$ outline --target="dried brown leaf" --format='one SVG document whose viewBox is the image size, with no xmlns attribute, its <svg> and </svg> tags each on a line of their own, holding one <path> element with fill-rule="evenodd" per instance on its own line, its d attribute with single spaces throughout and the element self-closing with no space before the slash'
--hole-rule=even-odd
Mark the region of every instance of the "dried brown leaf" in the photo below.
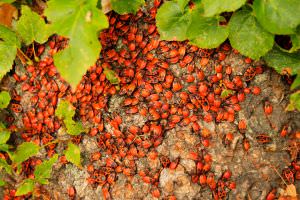
<svg viewBox="0 0 300 200">
<path fill-rule="evenodd" d="M 12 22 L 13 18 L 17 18 L 18 13 L 16 8 L 13 5 L 9 4 L 2 4 L 0 7 L 0 24 L 7 26 L 7 27 L 11 27 Z"/>
</svg>

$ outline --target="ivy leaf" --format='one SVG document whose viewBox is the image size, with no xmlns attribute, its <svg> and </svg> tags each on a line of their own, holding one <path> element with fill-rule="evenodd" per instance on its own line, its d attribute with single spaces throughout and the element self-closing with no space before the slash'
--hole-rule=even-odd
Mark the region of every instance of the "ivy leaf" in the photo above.
<svg viewBox="0 0 300 200">
<path fill-rule="evenodd" d="M 11 99 L 9 93 L 6 91 L 2 91 L 0 94 L 0 109 L 6 108 L 8 105 Z"/>
<path fill-rule="evenodd" d="M 112 9 L 119 14 L 122 14 L 133 13 L 135 14 L 141 6 L 145 4 L 145 1 L 143 0 L 112 0 L 110 1 L 111 3 Z"/>
<path fill-rule="evenodd" d="M 64 123 L 66 127 L 67 131 L 68 134 L 73 135 L 78 135 L 82 133 L 83 132 L 85 132 L 85 128 L 83 126 L 81 122 L 75 122 L 72 120 L 64 120 Z"/>
<path fill-rule="evenodd" d="M 288 51 L 290 52 L 294 52 L 298 50 L 299 48 L 300 50 L 300 25 L 297 29 L 296 33 L 290 36 L 291 38 L 292 44 L 292 48 Z"/>
<path fill-rule="evenodd" d="M 284 35 L 285 34 L 293 34 L 296 28 L 300 23 L 300 5 L 299 0 L 267 0 L 269 1 L 263 0 L 255 0 L 253 3 L 253 9 L 257 19 L 262 26 L 268 31 L 274 34 Z"/>
<path fill-rule="evenodd" d="M 30 45 L 33 41 L 35 41 L 41 44 L 46 42 L 47 41 L 50 34 L 49 27 L 45 22 L 37 13 L 33 12 L 30 8 L 26 6 L 22 6 L 21 12 L 22 14 L 19 20 L 17 21 L 16 26 L 16 31 L 20 36 L 26 45 Z"/>
<path fill-rule="evenodd" d="M 226 98 L 234 94 L 235 92 L 235 91 L 228 89 L 224 89 L 221 93 L 220 97 L 222 98 Z"/>
<path fill-rule="evenodd" d="M 115 71 L 112 70 L 107 68 L 106 69 L 105 67 L 103 72 L 108 80 L 109 80 L 111 84 L 119 84 L 120 81 L 118 76 L 115 72 Z"/>
<path fill-rule="evenodd" d="M 233 14 L 230 20 L 229 25 L 229 39 L 232 46 L 240 52 L 240 53 L 253 59 L 258 59 L 272 49 L 274 41 L 274 35 L 264 30 L 256 20 L 249 9 L 244 9 Z"/>
<path fill-rule="evenodd" d="M 217 47 L 227 39 L 229 32 L 227 27 L 221 26 L 219 24 L 219 20 L 215 17 L 207 18 L 209 17 L 202 17 L 199 12 L 198 13 L 195 9 L 192 13 L 192 20 L 187 32 L 187 35 L 189 39 L 191 44 L 193 44 L 201 48 L 215 48 Z"/>
<path fill-rule="evenodd" d="M 69 101 L 65 100 L 60 100 L 58 105 L 55 111 L 55 116 L 56 116 L 60 119 L 64 120 L 65 119 L 71 119 L 75 114 L 75 109 L 71 103 Z"/>
<path fill-rule="evenodd" d="M 30 142 L 25 142 L 23 143 L 17 147 L 17 149 L 13 156 L 13 162 L 17 164 L 21 164 L 22 162 L 26 160 L 32 156 L 33 156 L 39 153 L 39 151 L 40 147 L 34 143 Z"/>
<path fill-rule="evenodd" d="M 293 82 L 291 86 L 291 90 L 292 90 L 300 86 L 300 72 L 299 72 L 296 78 Z"/>
<path fill-rule="evenodd" d="M 296 73 L 300 71 L 300 51 L 294 53 L 290 53 L 281 51 L 278 47 L 275 47 L 263 57 L 267 64 L 275 69 L 278 73 L 282 73 L 284 70 L 289 72 L 289 73 L 293 75 L 298 74 Z"/>
<path fill-rule="evenodd" d="M 79 167 L 81 167 L 80 154 L 80 150 L 78 146 L 70 142 L 68 143 L 68 147 L 66 151 L 64 152 L 67 160 L 72 163 Z"/>
<path fill-rule="evenodd" d="M 223 12 L 231 12 L 236 10 L 246 3 L 246 0 L 202 0 L 204 11 L 204 16 L 209 17 L 219 14 Z"/>
<path fill-rule="evenodd" d="M 34 171 L 35 180 L 40 183 L 43 184 L 47 184 L 48 181 L 46 180 L 49 179 L 51 176 L 52 168 L 53 164 L 57 161 L 58 157 L 58 154 L 55 154 L 54 156 L 47 161 L 45 161 L 41 164 L 36 166 L 35 170 Z"/>
<path fill-rule="evenodd" d="M 97 0 L 77 0 L 71 1 L 51 0 L 47 2 L 48 7 L 45 11 L 48 20 L 51 22 L 52 30 L 58 34 L 69 38 L 70 39 L 68 47 L 54 55 L 54 62 L 58 70 L 63 78 L 70 83 L 73 89 L 74 90 L 84 74 L 85 74 L 87 69 L 95 63 L 99 55 L 101 48 L 100 42 L 98 40 L 98 35 L 100 30 L 108 27 L 108 22 L 107 18 L 102 11 L 97 8 Z"/>
<path fill-rule="evenodd" d="M 19 187 L 18 187 L 15 195 L 17 196 L 21 196 L 30 193 L 28 192 L 32 192 L 34 188 L 34 183 L 33 179 L 25 179 Z"/>
<path fill-rule="evenodd" d="M 300 111 L 300 91 L 298 91 L 290 95 L 290 102 L 286 109 L 288 111 L 292 111 L 296 109 L 299 111 Z"/>
<path fill-rule="evenodd" d="M 7 163 L 5 159 L 0 158 L 0 169 L 4 168 L 5 170 L 8 174 L 12 174 L 12 170 L 13 170 L 11 166 Z"/>
<path fill-rule="evenodd" d="M 156 17 L 156 23 L 160 37 L 163 40 L 171 40 L 182 41 L 187 39 L 187 38 L 186 34 L 190 23 L 191 17 L 191 15 L 187 8 L 184 12 L 181 9 L 177 2 L 167 1 L 158 9 Z"/>
<path fill-rule="evenodd" d="M 6 27 L 2 25 L 0 25 L 0 80 L 11 68 L 13 63 L 16 56 L 17 50 L 18 47 L 19 49 L 21 45 L 19 40 L 16 34 L 12 31 Z"/>
</svg>

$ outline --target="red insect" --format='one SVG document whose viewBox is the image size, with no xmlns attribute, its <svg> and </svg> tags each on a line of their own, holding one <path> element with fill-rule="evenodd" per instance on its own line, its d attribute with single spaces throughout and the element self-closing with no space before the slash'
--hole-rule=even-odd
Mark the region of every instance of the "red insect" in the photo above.
<svg viewBox="0 0 300 200">
<path fill-rule="evenodd" d="M 271 137 L 270 137 L 265 134 L 260 134 L 256 136 L 256 139 L 258 143 L 263 144 L 270 143 L 272 141 Z"/>
<path fill-rule="evenodd" d="M 268 115 L 272 114 L 273 110 L 273 107 L 270 102 L 266 101 L 264 105 L 264 111 L 266 115 Z"/>
<path fill-rule="evenodd" d="M 169 167 L 170 163 L 171 163 L 169 158 L 166 156 L 161 156 L 160 159 L 160 161 L 163 167 L 165 168 Z"/>
</svg>

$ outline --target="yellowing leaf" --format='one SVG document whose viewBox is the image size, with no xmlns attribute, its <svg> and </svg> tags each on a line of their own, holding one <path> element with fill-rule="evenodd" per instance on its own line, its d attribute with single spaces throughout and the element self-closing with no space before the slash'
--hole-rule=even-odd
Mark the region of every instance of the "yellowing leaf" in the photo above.
<svg viewBox="0 0 300 200">
<path fill-rule="evenodd" d="M 18 187 L 15 195 L 17 196 L 21 196 L 30 193 L 28 192 L 32 192 L 34 188 L 34 181 L 31 179 L 25 179 L 19 187 Z"/>
<path fill-rule="evenodd" d="M 67 160 L 72 163 L 79 167 L 81 167 L 80 154 L 80 150 L 78 146 L 70 142 L 68 143 L 68 147 L 66 151 L 64 152 Z"/>
<path fill-rule="evenodd" d="M 82 133 L 83 132 L 85 132 L 85 128 L 83 126 L 81 122 L 75 122 L 72 120 L 64 120 L 64 123 L 66 127 L 67 131 L 68 134 L 73 135 L 78 135 Z"/>
<path fill-rule="evenodd" d="M 224 89 L 221 94 L 220 97 L 222 98 L 226 98 L 235 93 L 235 91 L 227 89 Z"/>
<path fill-rule="evenodd" d="M 2 91 L 0 94 L 0 108 L 6 108 L 8 105 L 11 99 L 9 93 L 6 91 Z"/>
<path fill-rule="evenodd" d="M 73 107 L 73 106 L 69 101 L 65 100 L 60 100 L 57 107 L 55 111 L 55 116 L 56 116 L 61 119 L 64 120 L 64 119 L 68 119 L 72 118 L 75 114 L 75 107 Z"/>
<path fill-rule="evenodd" d="M 110 82 L 112 84 L 119 84 L 120 81 L 117 74 L 112 70 L 105 68 L 104 69 L 104 73 L 106 77 Z"/>
</svg>

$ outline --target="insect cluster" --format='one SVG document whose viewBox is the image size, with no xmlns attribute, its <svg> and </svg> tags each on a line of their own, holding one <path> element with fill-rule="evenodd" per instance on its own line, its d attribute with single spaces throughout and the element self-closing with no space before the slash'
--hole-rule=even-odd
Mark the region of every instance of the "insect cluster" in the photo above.
<svg viewBox="0 0 300 200">
<path fill-rule="evenodd" d="M 67 45 L 66 40 L 61 37 L 55 36 L 48 42 L 50 55 L 43 58 L 37 64 L 27 66 L 25 71 L 16 71 L 13 75 L 20 90 L 19 94 L 14 90 L 11 108 L 17 117 L 21 117 L 25 130 L 20 134 L 25 141 L 34 141 L 39 144 L 46 144 L 57 138 L 56 134 L 62 123 L 53 115 L 59 98 L 67 98 L 76 108 L 76 118 L 90 127 L 89 136 L 96 137 L 99 150 L 91 155 L 87 170 L 89 174 L 87 181 L 94 186 L 102 186 L 103 195 L 107 199 L 111 198 L 109 191 L 120 173 L 130 177 L 138 174 L 144 182 L 152 185 L 151 193 L 155 197 L 160 197 L 162 193 L 159 188 L 159 177 L 160 171 L 155 172 L 138 170 L 136 162 L 139 158 L 148 157 L 155 159 L 159 157 L 161 168 L 169 168 L 173 170 L 180 164 L 180 158 L 172 160 L 165 156 L 158 155 L 156 149 L 163 141 L 165 132 L 177 126 L 188 127 L 201 138 L 199 146 L 190 156 L 195 162 L 196 174 L 191 176 L 192 182 L 209 187 L 215 199 L 221 199 L 226 197 L 229 191 L 235 188 L 235 183 L 230 180 L 231 172 L 226 170 L 218 180 L 211 169 L 212 157 L 207 150 L 210 146 L 211 133 L 200 125 L 200 121 L 209 122 L 235 122 L 237 112 L 241 110 L 240 102 L 244 101 L 248 94 L 259 95 L 261 91 L 259 87 L 247 87 L 248 83 L 258 74 L 263 72 L 262 66 L 253 66 L 251 59 L 244 59 L 250 66 L 243 75 L 235 75 L 233 67 L 224 65 L 223 62 L 231 51 L 230 45 L 226 44 L 215 50 L 200 49 L 185 42 L 175 42 L 161 41 L 155 25 L 155 18 L 157 10 L 161 2 L 156 0 L 146 9 L 141 10 L 134 14 L 119 15 L 111 11 L 108 15 L 110 25 L 108 29 L 102 31 L 99 37 L 102 45 L 102 51 L 98 61 L 83 77 L 75 92 L 71 91 L 68 85 L 60 77 L 53 63 L 52 55 Z M 112 95 L 120 95 L 123 99 L 119 109 L 113 113 L 108 113 L 109 101 Z M 125 124 L 123 118 L 137 115 L 147 121 L 141 126 Z M 115 71 L 120 82 L 118 85 L 110 84 L 104 73 L 104 69 L 110 69 Z M 45 146 L 49 157 L 56 152 L 57 143 Z M 34 166 L 37 162 L 30 162 L 23 165 L 23 173 L 31 176 L 30 163 Z M 30 105 L 23 109 L 20 103 L 24 96 L 30 96 Z M 230 144 L 234 137 L 233 133 L 227 133 L 224 139 L 225 144 Z M 240 119 L 238 126 L 240 133 L 244 132 L 246 125 L 244 121 Z M 267 115 L 273 111 L 270 105 L 266 103 L 265 110 Z M 250 144 L 245 137 L 244 142 L 244 150 L 249 150 Z M 45 50 L 45 46 L 39 46 L 37 50 L 39 56 Z M 82 136 L 77 136 L 72 138 L 75 143 L 80 143 Z M 11 130 L 15 129 L 16 125 L 11 118 Z M 65 158 L 61 157 L 60 162 L 67 163 Z M 111 131 L 106 130 L 106 125 L 111 126 Z M 176 199 L 173 195 L 166 199 Z M 211 59 L 217 60 L 212 64 Z M 72 196 L 76 193 L 72 189 Z"/>
</svg>

